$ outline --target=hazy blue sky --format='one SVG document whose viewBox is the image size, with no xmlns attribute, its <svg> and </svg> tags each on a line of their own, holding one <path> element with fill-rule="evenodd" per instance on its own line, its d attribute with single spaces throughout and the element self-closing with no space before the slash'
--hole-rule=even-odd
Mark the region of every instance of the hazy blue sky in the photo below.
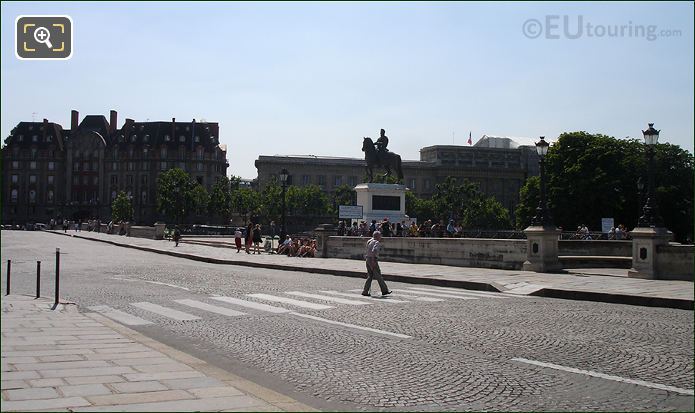
<svg viewBox="0 0 695 413">
<path fill-rule="evenodd" d="M 389 148 L 407 159 L 419 159 L 420 147 L 450 143 L 465 144 L 470 130 L 475 140 L 484 134 L 536 138 L 541 135 L 554 138 L 564 131 L 584 130 L 619 137 L 640 137 L 648 122 L 655 122 L 663 140 L 693 151 L 693 3 L 441 3 L 147 3 L 63 3 L 3 2 L 1 42 L 2 117 L 0 126 L 3 140 L 18 122 L 46 118 L 69 128 L 71 108 L 85 114 L 107 114 L 111 108 L 119 111 L 119 127 L 127 116 L 136 120 L 205 120 L 220 123 L 220 140 L 228 145 L 229 174 L 255 178 L 254 160 L 261 154 L 306 154 L 361 157 L 361 136 L 378 137 L 379 128 L 385 128 L 390 139 Z M 18 14 L 67 14 L 74 22 L 74 56 L 68 61 L 20 61 L 14 57 L 14 23 Z M 565 34 L 564 15 L 569 23 Z"/>
</svg>

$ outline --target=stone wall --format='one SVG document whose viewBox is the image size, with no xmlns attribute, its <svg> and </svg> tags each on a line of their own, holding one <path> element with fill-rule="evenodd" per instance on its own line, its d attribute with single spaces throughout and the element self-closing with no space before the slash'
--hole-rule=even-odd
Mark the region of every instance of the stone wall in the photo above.
<svg viewBox="0 0 695 413">
<path fill-rule="evenodd" d="M 602 240 L 560 240 L 558 244 L 560 256 L 601 256 L 628 257 L 632 257 L 632 241 Z"/>
<path fill-rule="evenodd" d="M 129 235 L 131 237 L 135 237 L 151 239 L 155 239 L 155 227 L 145 226 L 130 226 Z"/>
<path fill-rule="evenodd" d="M 667 245 L 662 245 L 657 248 L 657 256 L 659 272 L 658 279 L 688 280 L 694 282 L 695 272 L 694 268 L 695 260 L 695 247 L 692 245 L 685 245 L 673 243 Z"/>
<path fill-rule="evenodd" d="M 383 261 L 425 264 L 435 264 L 465 267 L 470 267 L 504 269 L 521 269 L 523 263 L 526 259 L 526 240 L 463 238 L 385 238 L 381 241 L 384 243 L 380 256 Z M 361 237 L 346 237 L 332 236 L 328 238 L 327 257 L 336 258 L 363 259 L 367 238 Z"/>
</svg>

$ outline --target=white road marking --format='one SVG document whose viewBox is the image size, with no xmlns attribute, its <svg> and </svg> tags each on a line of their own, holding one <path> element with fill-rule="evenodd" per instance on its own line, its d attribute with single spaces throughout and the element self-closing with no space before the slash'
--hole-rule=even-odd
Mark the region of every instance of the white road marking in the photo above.
<svg viewBox="0 0 695 413">
<path fill-rule="evenodd" d="M 476 300 L 480 298 L 481 297 L 473 297 L 450 294 L 442 293 L 437 293 L 425 291 L 408 289 L 404 289 L 405 291 L 415 293 L 422 295 L 426 295 L 431 296 L 445 298 L 454 298 L 466 300 Z"/>
<path fill-rule="evenodd" d="M 287 304 L 309 309 L 319 310 L 326 309 L 335 308 L 332 306 L 319 304 L 288 298 L 275 296 L 267 294 L 247 294 L 247 296 L 255 298 Z"/>
<path fill-rule="evenodd" d="M 103 305 L 99 306 L 92 306 L 87 308 L 98 313 L 106 317 L 126 325 L 143 325 L 154 324 L 149 321 L 136 316 L 131 315 L 122 311 L 114 309 L 108 306 Z"/>
<path fill-rule="evenodd" d="M 395 292 L 393 293 L 395 297 L 399 297 L 411 299 L 418 301 L 433 302 L 440 302 L 445 301 L 445 300 L 438 298 L 424 297 L 420 297 L 412 295 L 406 294 L 402 294 L 399 292 Z"/>
<path fill-rule="evenodd" d="M 380 299 L 379 296 L 375 296 L 369 297 L 358 294 L 344 293 L 336 291 L 329 290 L 327 291 L 319 291 L 322 293 L 348 297 L 360 299 L 369 300 L 372 302 L 378 302 L 398 304 L 399 303 L 407 303 L 408 301 L 399 300 L 391 298 L 386 298 Z M 378 301 L 374 301 L 375 297 Z"/>
<path fill-rule="evenodd" d="M 190 289 L 185 287 L 179 286 L 172 284 L 165 283 L 161 282 L 151 281 L 142 280 L 142 281 L 153 284 L 162 285 L 183 290 L 190 291 Z"/>
<path fill-rule="evenodd" d="M 196 320 L 201 318 L 184 312 L 183 312 L 151 303 L 147 302 L 139 302 L 137 303 L 131 303 L 131 305 L 142 309 L 151 312 L 170 318 L 181 321 Z"/>
<path fill-rule="evenodd" d="M 684 389 L 672 386 L 649 382 L 641 380 L 630 379 L 617 376 L 609 375 L 602 373 L 563 366 L 555 364 L 531 360 L 523 358 L 513 358 L 510 360 L 563 371 L 565 371 L 610 380 L 627 383 L 674 392 L 687 395 L 694 395 L 694 389 Z"/>
<path fill-rule="evenodd" d="M 249 301 L 231 297 L 223 296 L 213 296 L 209 298 L 219 301 L 233 304 L 253 309 L 277 314 L 290 312 L 290 310 L 283 308 L 272 306 L 265 304 Z"/>
<path fill-rule="evenodd" d="M 411 338 L 411 336 L 406 335 L 367 327 L 330 320 L 323 318 L 310 315 L 292 312 L 290 314 L 301 317 L 306 318 L 325 323 L 337 325 L 349 328 L 372 332 L 375 333 L 393 336 L 401 338 Z"/>
<path fill-rule="evenodd" d="M 223 307 L 212 305 L 202 302 L 194 300 L 188 299 L 183 299 L 179 300 L 173 300 L 178 303 L 210 312 L 228 316 L 236 316 L 245 315 L 245 313 Z"/>
<path fill-rule="evenodd" d="M 438 292 L 450 294 L 456 294 L 479 297 L 488 298 L 496 298 L 507 299 L 512 297 L 502 295 L 498 293 L 496 294 L 474 291 L 464 290 L 452 288 L 442 287 L 433 288 L 421 287 L 410 287 L 411 290 L 427 291 L 434 292 Z"/>
<path fill-rule="evenodd" d="M 339 303 L 339 304 L 356 305 L 369 305 L 370 303 L 362 301 L 354 300 L 323 295 L 313 294 L 295 291 L 288 291 L 284 293 L 290 295 L 308 298 L 312 298 L 322 300 Z"/>
</svg>

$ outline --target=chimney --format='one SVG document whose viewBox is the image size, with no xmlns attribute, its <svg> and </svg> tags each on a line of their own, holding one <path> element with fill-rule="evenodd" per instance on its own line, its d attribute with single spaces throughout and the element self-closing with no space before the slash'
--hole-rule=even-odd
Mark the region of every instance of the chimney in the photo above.
<svg viewBox="0 0 695 413">
<path fill-rule="evenodd" d="M 79 122 L 79 112 L 75 110 L 72 110 L 71 113 L 71 131 L 74 132 L 75 132 L 78 126 Z"/>
<path fill-rule="evenodd" d="M 171 140 L 174 141 L 176 137 L 175 136 L 175 118 L 172 118 L 171 136 Z"/>
<path fill-rule="evenodd" d="M 117 129 L 117 112 L 111 109 L 110 113 L 109 130 L 110 134 L 114 135 Z"/>
<path fill-rule="evenodd" d="M 45 117 L 43 120 L 43 142 L 47 141 L 45 139 L 47 135 L 48 131 L 48 121 Z"/>
</svg>

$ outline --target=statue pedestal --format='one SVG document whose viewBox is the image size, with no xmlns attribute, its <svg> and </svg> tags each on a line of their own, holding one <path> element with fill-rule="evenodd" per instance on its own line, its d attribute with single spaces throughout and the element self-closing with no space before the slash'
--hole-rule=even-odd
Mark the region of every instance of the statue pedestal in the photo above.
<svg viewBox="0 0 695 413">
<path fill-rule="evenodd" d="M 405 212 L 405 195 L 406 189 L 405 185 L 395 184 L 369 183 L 363 183 L 358 185 L 354 188 L 356 192 L 357 204 L 363 206 L 363 220 L 370 224 L 373 219 L 380 223 L 386 217 L 391 223 L 397 223 L 407 219 Z"/>
<path fill-rule="evenodd" d="M 658 279 L 660 274 L 659 261 L 657 254 L 657 250 L 660 245 L 667 245 L 673 233 L 662 227 L 638 227 L 629 233 L 633 239 L 632 246 L 632 267 L 628 272 L 628 277 L 633 278 Z"/>
<path fill-rule="evenodd" d="M 527 237 L 527 261 L 523 262 L 523 271 L 548 272 L 557 272 L 561 270 L 558 255 L 558 239 L 561 231 L 553 227 L 531 226 L 523 230 Z"/>
</svg>

